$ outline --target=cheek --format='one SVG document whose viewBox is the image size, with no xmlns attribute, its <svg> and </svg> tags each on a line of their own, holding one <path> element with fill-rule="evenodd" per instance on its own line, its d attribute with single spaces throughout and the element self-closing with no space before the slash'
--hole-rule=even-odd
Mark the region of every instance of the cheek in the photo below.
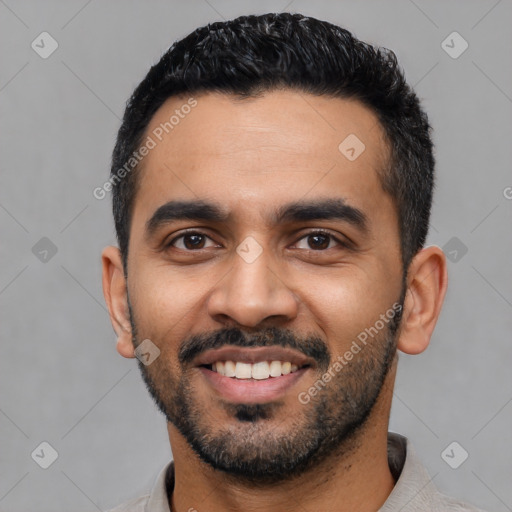
<svg viewBox="0 0 512 512">
<path fill-rule="evenodd" d="M 136 302 L 139 311 L 144 313 L 144 317 L 154 317 L 164 312 L 166 315 L 171 314 L 182 306 L 182 301 L 183 283 L 181 279 L 166 270 L 164 266 L 151 265 L 146 262 L 141 262 L 137 266 L 131 281 L 130 291 L 134 296 L 134 303 Z"/>
<path fill-rule="evenodd" d="M 377 281 L 377 276 L 366 274 L 359 268 L 351 272 L 336 276 L 331 275 L 315 280 L 307 286 L 301 296 L 309 315 L 313 316 L 312 320 L 323 330 L 328 340 L 332 340 L 331 349 L 334 353 L 344 350 L 359 333 L 372 326 L 392 305 L 396 298 L 386 283 Z"/>
<path fill-rule="evenodd" d="M 168 343 L 173 340 L 182 340 L 190 331 L 190 325 L 197 316 L 208 290 L 208 282 L 195 276 L 191 276 L 184 272 L 171 271 L 169 267 L 159 266 L 150 269 L 148 265 L 139 265 L 140 271 L 135 273 L 130 285 L 130 297 L 138 330 L 139 337 L 154 338 Z"/>
</svg>

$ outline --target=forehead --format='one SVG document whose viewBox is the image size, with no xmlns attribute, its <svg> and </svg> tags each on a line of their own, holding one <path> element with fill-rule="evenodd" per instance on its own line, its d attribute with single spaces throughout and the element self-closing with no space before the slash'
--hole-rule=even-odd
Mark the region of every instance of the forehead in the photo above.
<svg viewBox="0 0 512 512">
<path fill-rule="evenodd" d="M 387 165 L 389 151 L 378 119 L 370 109 L 355 100 L 312 95 L 290 90 L 268 92 L 260 97 L 241 99 L 232 95 L 215 93 L 170 98 L 156 113 L 147 128 L 144 140 L 151 141 L 152 148 L 140 163 L 139 185 L 132 218 L 148 218 L 155 209 L 172 199 L 208 199 L 237 210 L 238 219 L 261 217 L 268 207 L 306 197 L 310 198 L 339 196 L 368 211 L 389 206 L 389 199 L 382 190 L 378 172 Z"/>
</svg>

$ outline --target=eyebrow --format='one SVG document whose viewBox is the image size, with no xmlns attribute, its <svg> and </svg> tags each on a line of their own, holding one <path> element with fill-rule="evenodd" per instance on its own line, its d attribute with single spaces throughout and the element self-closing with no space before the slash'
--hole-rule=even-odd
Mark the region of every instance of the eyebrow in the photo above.
<svg viewBox="0 0 512 512">
<path fill-rule="evenodd" d="M 368 230 L 368 218 L 361 210 L 348 204 L 343 198 L 328 198 L 313 200 L 302 200 L 285 204 L 276 209 L 268 218 L 268 224 L 273 225 L 285 223 L 324 220 L 339 220 L 347 222 L 366 234 Z M 148 236 L 152 235 L 162 226 L 174 221 L 188 220 L 202 222 L 212 222 L 221 223 L 229 221 L 230 213 L 216 204 L 202 200 L 188 201 L 172 200 L 160 206 L 146 223 L 146 232 Z"/>
</svg>

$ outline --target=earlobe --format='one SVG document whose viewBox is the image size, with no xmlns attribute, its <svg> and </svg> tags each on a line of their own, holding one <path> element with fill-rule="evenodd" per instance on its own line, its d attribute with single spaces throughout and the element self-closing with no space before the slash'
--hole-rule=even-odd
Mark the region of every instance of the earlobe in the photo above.
<svg viewBox="0 0 512 512">
<path fill-rule="evenodd" d="M 128 305 L 126 279 L 125 279 L 120 251 L 117 247 L 109 246 L 102 251 L 102 282 L 104 295 L 113 328 L 117 336 L 117 351 L 123 356 L 129 358 L 135 357 L 132 339 L 132 333 Z"/>
<path fill-rule="evenodd" d="M 407 283 L 407 289 L 397 348 L 406 354 L 417 354 L 422 352 L 427 348 L 442 307 L 447 287 L 447 271 L 446 258 L 442 250 L 436 246 L 430 246 L 419 251 L 413 259 L 409 268 Z"/>
</svg>

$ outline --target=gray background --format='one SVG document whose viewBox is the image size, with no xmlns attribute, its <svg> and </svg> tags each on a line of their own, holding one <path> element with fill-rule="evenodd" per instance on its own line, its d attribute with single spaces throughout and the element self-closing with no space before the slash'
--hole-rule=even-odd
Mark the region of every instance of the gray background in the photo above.
<svg viewBox="0 0 512 512">
<path fill-rule="evenodd" d="M 205 23 L 244 14 L 286 10 L 301 12 L 345 26 L 362 39 L 395 49 L 408 79 L 423 100 L 435 130 L 438 180 L 429 242 L 457 251 L 449 262 L 450 284 L 445 306 L 428 351 L 416 357 L 401 355 L 390 429 L 409 436 L 439 489 L 494 512 L 512 510 L 512 381 L 511 376 L 512 240 L 510 233 L 512 185 L 512 64 L 509 53 L 512 46 L 512 3 L 508 1 L 317 1 L 258 1 L 256 6 L 246 1 L 199 0 L 180 3 L 168 1 L 26 1 L 0 0 L 0 39 L 1 57 L 0 100 L 2 129 L 1 146 L 0 220 L 2 231 L 0 283 L 2 354 L 0 361 L 0 511 L 74 512 L 103 510 L 149 489 L 158 473 L 171 456 L 164 420 L 147 394 L 134 361 L 121 358 L 115 350 L 115 338 L 104 306 L 100 278 L 100 250 L 115 241 L 109 199 L 96 200 L 91 192 L 108 177 L 109 159 L 125 102 L 135 85 L 173 41 Z M 60 46 L 48 59 L 42 59 L 30 46 L 42 31 L 48 31 Z M 30 456 L 43 440 L 51 444 L 58 453 L 58 459 L 45 471 Z M 450 468 L 440 454 L 454 440 L 470 454 L 458 469 Z M 470 44 L 467 50 L 455 60 L 440 45 L 455 30 Z M 36 245 L 45 236 L 58 248 L 55 256 Z"/>
</svg>

